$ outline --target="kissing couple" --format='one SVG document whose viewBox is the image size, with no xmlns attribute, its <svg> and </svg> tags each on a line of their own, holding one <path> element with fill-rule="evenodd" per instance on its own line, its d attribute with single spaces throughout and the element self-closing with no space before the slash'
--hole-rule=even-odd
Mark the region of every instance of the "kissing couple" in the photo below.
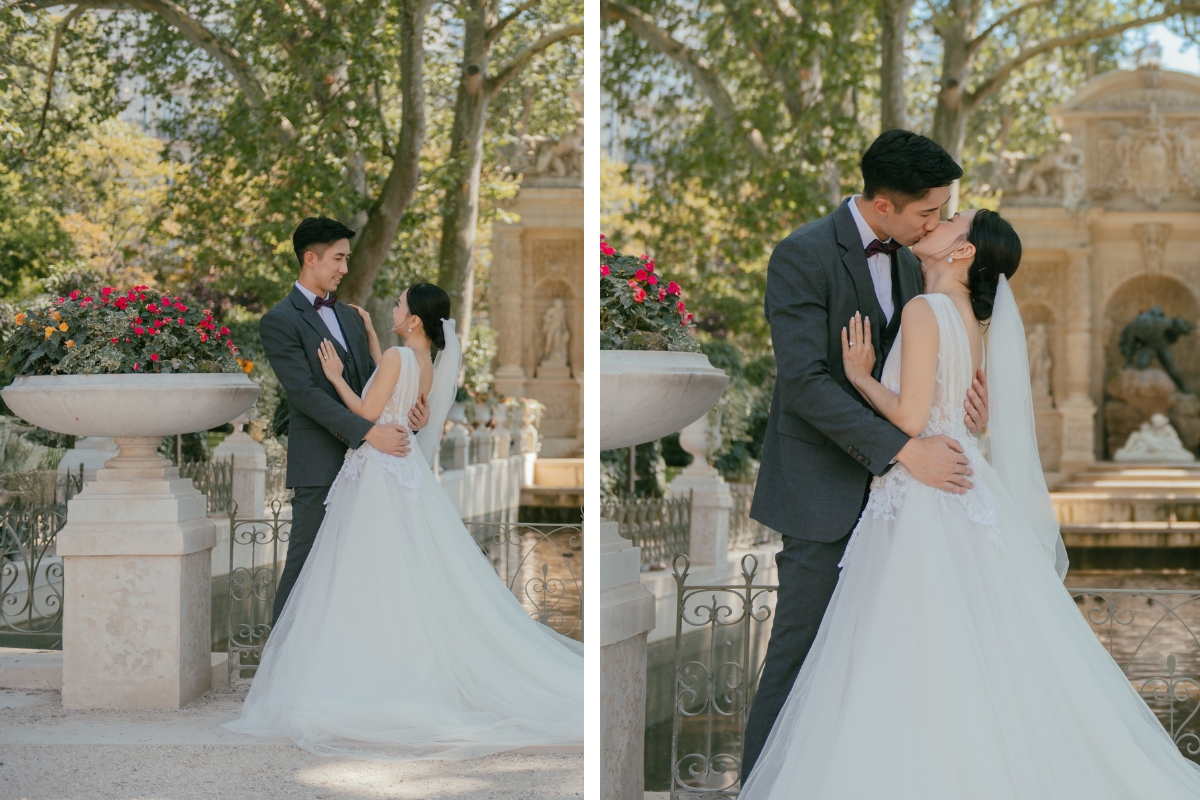
<svg viewBox="0 0 1200 800">
<path fill-rule="evenodd" d="M 1013 228 L 993 210 L 967 210 L 939 219 L 962 170 L 936 142 L 908 131 L 890 130 L 878 137 L 861 159 L 863 192 L 779 242 L 769 261 L 765 308 L 777 360 L 777 375 L 751 517 L 784 534 L 777 560 L 779 586 L 771 639 L 745 731 L 739 800 L 802 798 L 806 800 L 1178 800 L 1200 798 L 1200 767 L 1186 759 L 1092 631 L 1063 583 L 1068 564 L 1037 451 L 1024 327 L 1009 283 L 1021 263 L 1022 243 Z M 974 434 L 987 428 L 990 455 L 983 457 Z"/>
</svg>

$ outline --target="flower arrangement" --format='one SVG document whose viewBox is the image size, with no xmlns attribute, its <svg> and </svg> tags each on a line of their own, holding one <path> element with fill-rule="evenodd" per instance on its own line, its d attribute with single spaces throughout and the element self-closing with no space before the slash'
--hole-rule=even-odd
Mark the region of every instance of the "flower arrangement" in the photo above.
<svg viewBox="0 0 1200 800">
<path fill-rule="evenodd" d="M 17 313 L 11 318 L 15 327 L 0 348 L 0 363 L 11 365 L 19 375 L 146 373 L 242 372 L 228 328 L 216 325 L 209 310 L 192 309 L 177 296 L 153 293 L 145 286 L 137 286 L 123 293 L 106 286 L 97 297 L 75 289 L 46 307 Z"/>
<path fill-rule="evenodd" d="M 645 350 L 699 352 L 701 348 L 687 330 L 694 317 L 686 308 L 679 285 L 673 281 L 665 281 L 656 273 L 654 260 L 645 254 L 638 256 L 624 255 L 615 251 L 601 234 L 601 350 Z"/>
</svg>

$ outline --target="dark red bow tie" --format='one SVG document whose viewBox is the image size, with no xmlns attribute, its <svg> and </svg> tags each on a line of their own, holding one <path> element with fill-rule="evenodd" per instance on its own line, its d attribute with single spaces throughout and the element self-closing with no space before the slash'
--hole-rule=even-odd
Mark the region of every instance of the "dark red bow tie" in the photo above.
<svg viewBox="0 0 1200 800">
<path fill-rule="evenodd" d="M 333 308 L 337 301 L 337 296 L 332 294 L 325 298 L 314 298 L 314 305 L 317 310 L 324 308 Z"/>
<path fill-rule="evenodd" d="M 865 252 L 868 259 L 875 255 L 883 254 L 889 255 L 902 247 L 902 245 L 893 239 L 886 243 L 880 242 L 877 238 L 867 246 Z"/>
</svg>

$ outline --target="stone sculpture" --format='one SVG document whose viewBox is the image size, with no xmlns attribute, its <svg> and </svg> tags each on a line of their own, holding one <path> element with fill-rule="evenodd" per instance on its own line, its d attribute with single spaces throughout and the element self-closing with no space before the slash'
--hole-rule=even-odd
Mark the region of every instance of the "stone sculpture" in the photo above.
<svg viewBox="0 0 1200 800">
<path fill-rule="evenodd" d="M 1186 392 L 1183 380 L 1176 367 L 1169 348 L 1193 329 L 1182 317 L 1167 318 L 1160 307 L 1155 307 L 1136 316 L 1122 331 L 1119 342 L 1120 351 L 1125 357 L 1125 368 L 1135 367 L 1140 370 L 1147 370 L 1156 356 L 1179 391 Z"/>
<path fill-rule="evenodd" d="M 1032 393 L 1036 406 L 1039 398 L 1049 398 L 1051 394 L 1050 383 L 1050 373 L 1052 365 L 1052 360 L 1049 349 L 1049 338 L 1044 324 L 1038 323 L 1033 326 L 1027 337 L 1027 347 Z"/>
<path fill-rule="evenodd" d="M 544 344 L 544 355 L 539 368 L 563 369 L 568 366 L 568 358 L 570 334 L 566 318 L 566 307 L 562 298 L 556 298 L 544 315 L 542 329 Z"/>
<path fill-rule="evenodd" d="M 1131 433 L 1125 445 L 1114 453 L 1114 460 L 1120 462 L 1195 462 L 1195 455 L 1184 447 L 1179 437 L 1166 416 L 1162 414 L 1154 414 L 1149 422 L 1142 423 L 1140 429 Z"/>
<path fill-rule="evenodd" d="M 1070 133 L 1062 133 L 1055 149 L 1037 159 L 1024 159 L 1016 168 L 1016 184 L 1013 191 L 1017 194 L 1031 193 L 1043 198 L 1057 193 L 1061 198 L 1063 206 L 1070 209 L 1080 208 L 1086 201 L 1086 188 L 1083 169 L 1084 151 L 1073 145 Z"/>
</svg>

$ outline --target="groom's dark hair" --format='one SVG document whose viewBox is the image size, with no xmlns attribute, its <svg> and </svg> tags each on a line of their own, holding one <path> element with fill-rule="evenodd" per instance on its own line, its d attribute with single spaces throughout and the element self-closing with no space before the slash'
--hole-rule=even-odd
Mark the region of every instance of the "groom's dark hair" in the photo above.
<svg viewBox="0 0 1200 800">
<path fill-rule="evenodd" d="M 355 236 L 355 232 L 338 221 L 323 216 L 315 218 L 307 218 L 302 221 L 294 232 L 292 239 L 295 253 L 301 268 L 303 268 L 305 252 L 312 250 L 320 257 L 324 250 L 318 250 L 322 245 L 327 246 L 343 239 L 350 239 Z"/>
<path fill-rule="evenodd" d="M 884 132 L 874 141 L 863 156 L 860 165 L 864 183 L 863 194 L 868 200 L 882 193 L 891 200 L 897 211 L 901 211 L 910 202 L 924 198 L 932 189 L 949 185 L 962 176 L 963 171 L 946 150 L 933 140 L 907 130 L 893 129 Z"/>
</svg>

